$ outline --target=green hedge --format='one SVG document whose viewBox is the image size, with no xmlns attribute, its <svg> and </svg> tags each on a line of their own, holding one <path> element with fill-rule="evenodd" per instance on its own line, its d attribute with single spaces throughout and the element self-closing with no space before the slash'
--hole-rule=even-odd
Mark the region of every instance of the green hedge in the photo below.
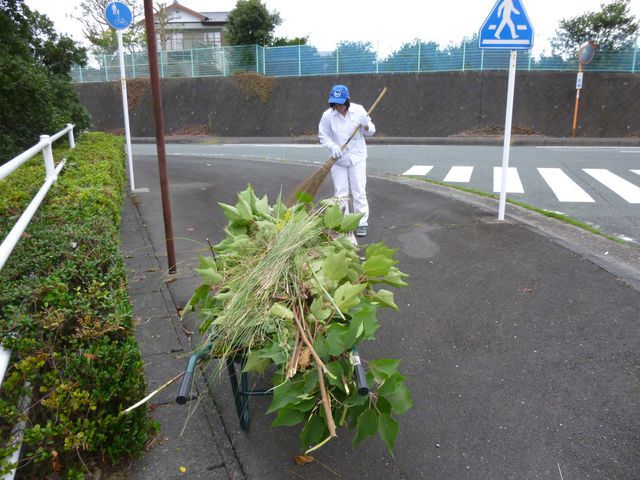
<svg viewBox="0 0 640 480">
<path fill-rule="evenodd" d="M 0 273 L 0 337 L 4 346 L 12 351 L 11 363 L 0 392 L 0 475 L 10 469 L 8 458 L 13 450 L 9 438 L 11 428 L 21 419 L 27 422 L 18 475 L 25 478 L 43 478 L 49 475 L 81 479 L 87 471 L 106 462 L 116 462 L 143 451 L 150 427 L 144 407 L 122 417 L 119 412 L 144 396 L 143 366 L 138 346 L 132 334 L 132 313 L 126 288 L 126 275 L 120 251 L 119 224 L 124 192 L 124 152 L 121 137 L 98 133 L 87 133 L 81 137 L 56 183 L 51 189 L 23 237 Z M 4 238 L 44 180 L 44 170 L 41 158 L 35 158 L 0 183 L 0 238 Z M 18 403 L 26 394 L 32 398 L 26 417 L 18 409 Z"/>
</svg>

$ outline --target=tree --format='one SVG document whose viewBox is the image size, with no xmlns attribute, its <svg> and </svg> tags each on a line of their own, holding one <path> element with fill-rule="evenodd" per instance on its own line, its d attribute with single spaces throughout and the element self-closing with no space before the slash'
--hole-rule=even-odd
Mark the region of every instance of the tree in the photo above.
<svg viewBox="0 0 640 480">
<path fill-rule="evenodd" d="M 610 52 L 623 50 L 631 46 L 635 41 L 640 25 L 634 16 L 630 14 L 629 7 L 630 0 L 615 0 L 608 4 L 601 4 L 601 10 L 597 12 L 590 12 L 577 17 L 561 20 L 555 36 L 551 41 L 553 55 L 575 56 L 580 45 L 589 40 L 593 40 L 597 44 L 599 52 Z"/>
<path fill-rule="evenodd" d="M 93 47 L 91 52 L 95 55 L 108 54 L 116 52 L 118 48 L 116 30 L 109 26 L 105 18 L 105 7 L 113 0 L 83 0 L 77 8 L 77 15 L 70 15 L 81 24 L 83 35 Z M 144 16 L 143 8 L 139 0 L 119 0 L 131 8 L 133 20 L 131 26 L 123 32 L 123 46 L 130 51 L 135 51 L 145 44 L 145 36 L 143 20 Z"/>
<path fill-rule="evenodd" d="M 227 30 L 225 34 L 227 41 L 230 45 L 270 45 L 273 39 L 273 33 L 275 29 L 282 21 L 280 16 L 277 11 L 270 13 L 267 9 L 266 5 L 259 0 L 238 0 L 234 9 L 229 13 L 228 17 Z"/>
<path fill-rule="evenodd" d="M 89 115 L 79 101 L 71 82 L 70 70 L 72 64 L 86 65 L 86 50 L 76 45 L 72 39 L 57 34 L 52 23 L 46 16 L 31 10 L 20 0 L 0 0 L 0 83 L 0 164 L 5 162 L 37 142 L 39 135 L 55 133 L 69 123 L 74 123 L 80 130 L 89 126 Z"/>
<path fill-rule="evenodd" d="M 156 34 L 159 40 L 161 51 L 165 51 L 169 42 L 174 38 L 173 31 L 167 28 L 170 23 L 174 18 L 174 12 L 168 10 L 167 3 L 157 3 L 154 8 L 156 29 Z"/>
<path fill-rule="evenodd" d="M 337 57 L 338 68 L 338 73 L 367 73 L 375 71 L 375 67 L 377 55 L 371 42 L 363 42 L 343 41 L 338 44 L 335 53 Z"/>
<path fill-rule="evenodd" d="M 286 37 L 274 37 L 271 42 L 270 46 L 289 46 L 308 45 L 308 36 L 304 37 L 295 37 L 290 39 Z"/>
</svg>

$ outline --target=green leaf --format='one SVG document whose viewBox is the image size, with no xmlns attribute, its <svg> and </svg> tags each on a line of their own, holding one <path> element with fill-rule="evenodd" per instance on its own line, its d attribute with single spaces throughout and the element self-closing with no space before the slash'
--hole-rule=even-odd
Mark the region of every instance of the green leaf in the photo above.
<svg viewBox="0 0 640 480">
<path fill-rule="evenodd" d="M 314 349 L 318 355 L 321 359 L 325 359 L 329 353 L 329 348 L 327 340 L 321 332 L 316 338 L 313 343 Z"/>
<path fill-rule="evenodd" d="M 348 350 L 352 346 L 347 343 L 346 335 L 348 332 L 348 327 L 338 323 L 332 323 L 327 329 L 326 338 L 326 342 L 328 346 L 328 353 L 333 356 L 337 356 Z"/>
<path fill-rule="evenodd" d="M 304 382 L 293 382 L 289 380 L 283 383 L 278 384 L 273 390 L 273 399 L 266 413 L 270 413 L 280 409 L 289 405 L 293 405 L 299 402 L 302 399 L 300 397 L 304 394 L 303 390 Z"/>
<path fill-rule="evenodd" d="M 224 216 L 230 222 L 239 220 L 243 220 L 242 219 L 238 210 L 236 207 L 222 203 L 218 203 L 221 208 L 222 208 Z"/>
<path fill-rule="evenodd" d="M 399 426 L 397 422 L 388 414 L 383 413 L 379 415 L 378 424 L 378 431 L 387 448 L 388 451 L 392 456 L 395 443 L 399 430 Z"/>
<path fill-rule="evenodd" d="M 272 427 L 285 426 L 292 426 L 300 423 L 304 421 L 306 417 L 305 413 L 299 411 L 292 408 L 283 408 L 278 411 L 277 418 L 273 421 L 271 425 Z"/>
<path fill-rule="evenodd" d="M 304 192 L 297 192 L 296 195 L 297 202 L 302 204 L 307 203 L 312 203 L 314 198 L 310 195 Z"/>
<path fill-rule="evenodd" d="M 392 286 L 400 288 L 409 285 L 401 279 L 410 276 L 400 271 L 395 267 L 391 267 L 388 274 L 385 275 L 383 279 L 384 283 L 386 283 Z"/>
<path fill-rule="evenodd" d="M 190 299 L 185 306 L 181 314 L 181 316 L 193 309 L 195 305 L 199 304 L 202 300 L 206 298 L 210 289 L 210 286 L 205 284 L 206 285 L 201 285 L 194 290 L 194 293 Z"/>
<path fill-rule="evenodd" d="M 335 254 L 328 254 L 324 260 L 323 267 L 324 274 L 331 279 L 338 281 L 345 277 L 347 273 L 349 263 L 347 259 L 347 252 L 343 250 Z"/>
<path fill-rule="evenodd" d="M 343 387 L 342 379 L 344 375 L 344 371 L 340 361 L 333 361 L 326 364 L 327 368 L 332 374 L 334 378 L 328 375 L 328 380 L 329 384 L 344 390 L 344 385 Z"/>
<path fill-rule="evenodd" d="M 238 202 L 236 206 L 238 213 L 243 220 L 250 221 L 253 219 L 253 213 L 252 209 L 250 205 L 247 201 L 240 197 Z"/>
<path fill-rule="evenodd" d="M 390 291 L 383 289 L 379 289 L 375 294 L 372 299 L 372 300 L 377 302 L 386 307 L 391 308 L 396 311 L 400 310 L 394 302 L 394 294 Z"/>
<path fill-rule="evenodd" d="M 379 359 L 377 360 L 373 360 L 368 363 L 369 370 L 372 372 L 376 380 L 382 381 L 387 379 L 397 373 L 400 360 L 390 359 Z"/>
<path fill-rule="evenodd" d="M 221 282 L 223 277 L 215 268 L 197 268 L 193 270 L 201 276 L 202 282 L 208 285 L 215 285 Z"/>
<path fill-rule="evenodd" d="M 271 307 L 269 314 L 277 318 L 283 318 L 289 320 L 294 320 L 294 314 L 291 310 L 280 303 L 274 303 Z"/>
<path fill-rule="evenodd" d="M 216 263 L 213 257 L 211 256 L 200 256 L 199 261 L 199 268 L 203 269 L 208 268 L 216 268 Z"/>
<path fill-rule="evenodd" d="M 349 214 L 345 215 L 340 225 L 339 231 L 344 232 L 355 230 L 359 224 L 360 220 L 363 216 L 362 212 L 357 214 Z"/>
<path fill-rule="evenodd" d="M 328 228 L 335 229 L 340 226 L 344 216 L 343 212 L 338 204 L 333 204 L 325 210 L 323 218 L 324 225 Z"/>
<path fill-rule="evenodd" d="M 271 360 L 275 365 L 280 365 L 286 362 L 287 358 L 284 351 L 282 347 L 275 342 L 272 341 L 262 348 L 258 350 L 259 354 L 262 358 L 267 358 Z"/>
<path fill-rule="evenodd" d="M 270 211 L 269 209 L 268 198 L 266 194 L 264 197 L 255 201 L 255 211 L 263 216 L 267 217 L 270 216 Z"/>
<path fill-rule="evenodd" d="M 398 249 L 391 249 L 385 246 L 384 242 L 378 242 L 368 246 L 365 252 L 365 258 L 367 259 L 380 255 L 390 259 L 394 257 L 394 256 Z"/>
<path fill-rule="evenodd" d="M 261 350 L 251 350 L 247 356 L 247 360 L 245 365 L 243 369 L 244 372 L 252 372 L 263 373 L 264 371 L 271 362 L 270 358 L 261 356 Z"/>
<path fill-rule="evenodd" d="M 354 448 L 358 446 L 365 438 L 373 436 L 377 433 L 378 427 L 377 415 L 375 411 L 369 408 L 357 417 L 357 429 L 353 444 Z"/>
<path fill-rule="evenodd" d="M 359 317 L 352 317 L 348 325 L 347 332 L 346 331 L 343 337 L 343 340 L 347 350 L 350 350 L 354 344 L 356 344 L 361 337 L 364 332 L 363 318 Z"/>
<path fill-rule="evenodd" d="M 392 411 L 392 407 L 388 400 L 387 401 L 384 397 L 378 396 L 376 400 L 376 409 L 381 413 L 389 414 L 390 415 Z"/>
<path fill-rule="evenodd" d="M 328 432 L 323 419 L 318 415 L 311 415 L 300 435 L 301 445 L 302 449 L 306 449 L 308 447 L 321 441 L 325 436 L 326 438 Z"/>
<path fill-rule="evenodd" d="M 304 375 L 305 381 L 303 391 L 305 394 L 309 394 L 315 389 L 318 384 L 318 377 L 316 369 L 309 369 Z"/>
<path fill-rule="evenodd" d="M 396 383 L 395 388 L 392 394 L 383 396 L 388 400 L 392 407 L 394 412 L 400 414 L 404 413 L 410 409 L 413 405 L 411 393 L 404 383 Z"/>
<path fill-rule="evenodd" d="M 253 188 L 250 183 L 245 190 L 238 193 L 238 199 L 246 203 L 252 211 L 253 211 L 257 198 L 255 195 Z"/>
<path fill-rule="evenodd" d="M 399 263 L 395 260 L 391 259 L 381 255 L 375 255 L 365 261 L 364 266 L 363 264 L 365 274 L 370 277 L 375 277 L 387 275 L 394 264 Z"/>
<path fill-rule="evenodd" d="M 328 308 L 323 308 L 323 300 L 319 297 L 315 297 L 310 307 L 310 311 L 313 316 L 319 321 L 323 322 L 329 318 L 332 312 L 332 310 Z"/>
<path fill-rule="evenodd" d="M 357 306 L 360 302 L 360 295 L 367 286 L 364 284 L 359 284 L 353 285 L 349 282 L 346 282 L 335 290 L 333 297 L 334 301 L 339 309 L 343 312 L 345 312 L 351 308 Z"/>
<path fill-rule="evenodd" d="M 375 334 L 380 325 L 379 324 L 376 319 L 376 315 L 377 307 L 367 302 L 363 302 L 363 309 L 351 314 L 352 318 L 352 321 L 357 320 L 362 320 L 363 330 L 362 340 L 372 340 L 375 338 Z"/>
</svg>

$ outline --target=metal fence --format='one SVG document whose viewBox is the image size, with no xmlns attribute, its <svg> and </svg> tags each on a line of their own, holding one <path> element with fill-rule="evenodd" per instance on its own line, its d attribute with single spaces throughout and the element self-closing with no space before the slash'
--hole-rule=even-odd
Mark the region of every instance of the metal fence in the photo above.
<svg viewBox="0 0 640 480">
<path fill-rule="evenodd" d="M 188 50 L 159 52 L 158 60 L 161 77 L 192 77 L 225 76 L 240 72 L 253 72 L 274 77 L 373 73 L 377 74 L 460 71 L 509 70 L 509 51 L 480 50 L 475 43 L 463 43 L 458 46 L 442 49 L 435 43 L 417 42 L 413 44 L 407 44 L 395 52 L 382 58 L 366 44 L 359 43 L 340 47 L 328 52 L 318 51 L 315 47 L 306 45 L 279 47 L 241 46 L 201 48 Z M 587 68 L 591 71 L 624 72 L 638 73 L 638 44 L 618 52 L 596 54 L 596 58 Z M 111 81 L 119 78 L 119 62 L 117 53 L 112 55 L 103 55 L 96 59 L 98 65 L 91 67 L 73 67 L 72 72 L 73 80 L 78 83 Z M 565 59 L 559 56 L 545 56 L 535 57 L 527 50 L 518 55 L 518 69 L 530 71 L 576 71 L 578 67 L 577 59 Z M 126 77 L 132 78 L 149 76 L 149 66 L 146 52 L 125 54 Z"/>
</svg>

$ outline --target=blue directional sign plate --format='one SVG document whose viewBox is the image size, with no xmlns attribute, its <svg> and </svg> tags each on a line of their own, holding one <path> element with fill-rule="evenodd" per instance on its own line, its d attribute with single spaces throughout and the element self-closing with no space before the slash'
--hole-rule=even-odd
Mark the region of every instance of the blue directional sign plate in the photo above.
<svg viewBox="0 0 640 480">
<path fill-rule="evenodd" d="M 105 17 L 108 24 L 115 29 L 126 29 L 132 22 L 132 13 L 130 9 L 126 4 L 119 2 L 110 2 L 105 9 Z"/>
<path fill-rule="evenodd" d="M 534 39 L 534 31 L 521 0 L 498 0 L 482 26 L 479 35 L 479 48 L 486 49 L 503 49 L 512 50 L 523 49 L 523 50 L 532 48 Z"/>
</svg>

